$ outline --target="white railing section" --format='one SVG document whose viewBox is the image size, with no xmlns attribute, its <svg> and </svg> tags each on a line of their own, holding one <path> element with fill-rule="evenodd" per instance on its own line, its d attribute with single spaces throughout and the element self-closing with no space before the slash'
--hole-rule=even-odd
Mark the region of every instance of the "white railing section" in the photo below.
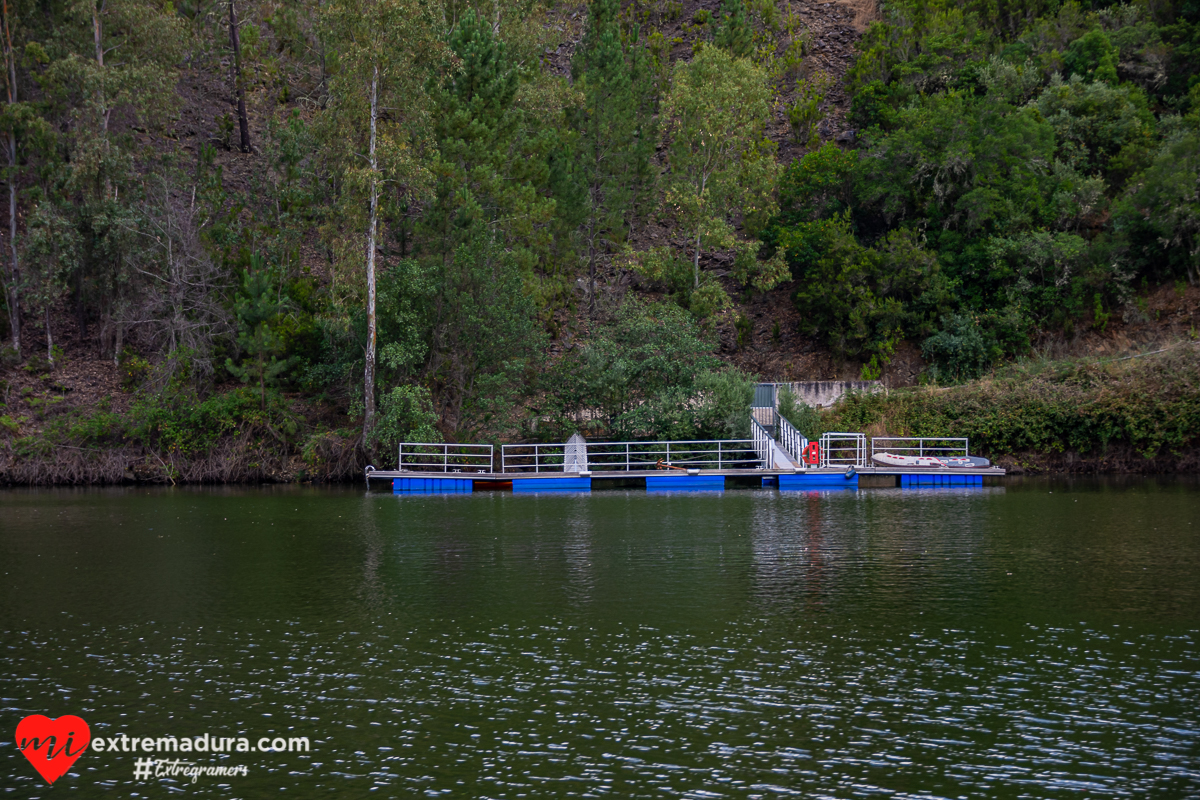
<svg viewBox="0 0 1200 800">
<path fill-rule="evenodd" d="M 406 442 L 399 445 L 398 471 L 471 472 L 493 472 L 493 446 L 477 444 L 421 443 Z"/>
<path fill-rule="evenodd" d="M 810 442 L 786 419 L 777 413 L 776 418 L 777 441 L 780 447 L 798 464 L 802 461 L 804 451 Z"/>
<path fill-rule="evenodd" d="M 767 430 L 752 416 L 750 420 L 752 437 L 755 451 L 764 467 L 769 468 L 773 467 L 773 438 Z"/>
<path fill-rule="evenodd" d="M 654 470 L 669 467 L 708 469 L 758 469 L 763 463 L 753 439 L 741 440 L 697 440 L 679 441 L 586 443 L 587 461 L 590 471 L 621 471 Z M 501 464 L 503 472 L 563 472 L 565 444 L 523 444 L 519 445 L 502 445 Z"/>
<path fill-rule="evenodd" d="M 969 439 L 960 437 L 876 437 L 871 439 L 871 455 L 884 452 L 903 456 L 931 456 L 936 458 L 965 456 L 969 454 Z"/>
<path fill-rule="evenodd" d="M 822 435 L 819 442 L 820 448 L 820 466 L 833 468 L 852 467 L 862 467 L 868 465 L 868 447 L 866 435 L 858 433 L 830 432 Z"/>
</svg>

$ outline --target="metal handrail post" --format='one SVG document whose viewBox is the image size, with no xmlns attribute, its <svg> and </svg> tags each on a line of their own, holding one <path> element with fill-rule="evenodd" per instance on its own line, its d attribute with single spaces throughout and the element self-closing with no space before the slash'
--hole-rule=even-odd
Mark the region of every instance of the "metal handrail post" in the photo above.
<svg viewBox="0 0 1200 800">
<path fill-rule="evenodd" d="M 625 471 L 631 471 L 630 458 L 630 454 L 629 445 L 627 442 L 625 445 Z"/>
</svg>

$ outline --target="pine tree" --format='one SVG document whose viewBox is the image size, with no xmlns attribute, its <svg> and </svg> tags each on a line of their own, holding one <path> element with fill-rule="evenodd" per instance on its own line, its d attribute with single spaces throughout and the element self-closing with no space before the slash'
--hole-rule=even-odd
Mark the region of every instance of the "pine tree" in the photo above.
<svg viewBox="0 0 1200 800">
<path fill-rule="evenodd" d="M 723 16 L 722 22 L 715 33 L 714 42 L 717 46 L 728 51 L 735 57 L 746 57 L 752 54 L 753 48 L 753 31 L 746 12 L 743 0 L 723 0 L 722 6 Z"/>
<path fill-rule="evenodd" d="M 437 400 L 447 426 L 457 429 L 469 411 L 486 415 L 486 406 L 503 401 L 521 382 L 519 366 L 535 346 L 534 309 L 524 283 L 531 283 L 534 267 L 548 248 L 556 202 L 545 193 L 550 180 L 549 151 L 557 133 L 535 130 L 524 110 L 516 105 L 520 77 L 510 52 L 488 23 L 469 8 L 448 38 L 459 68 L 434 88 L 439 157 L 435 166 L 438 176 L 437 199 L 424 216 L 422 262 L 438 286 L 431 304 L 431 347 L 425 374 L 436 387 Z"/>
<path fill-rule="evenodd" d="M 466 206 L 460 194 L 468 189 L 484 221 L 496 231 L 499 243 L 527 277 L 549 247 L 549 231 L 556 203 L 544 192 L 549 180 L 548 154 L 557 135 L 554 131 L 538 130 L 524 110 L 515 103 L 519 82 L 517 67 L 505 43 L 498 38 L 491 24 L 469 9 L 449 36 L 449 47 L 459 62 L 459 68 L 435 89 L 439 160 L 435 168 L 439 176 L 438 201 L 426 217 L 428 228 L 439 240 L 438 251 L 444 258 L 453 253 L 462 239 L 453 221 Z"/>
<path fill-rule="evenodd" d="M 294 363 L 293 358 L 281 358 L 285 343 L 278 330 L 284 312 L 288 310 L 286 298 L 280 299 L 277 283 L 263 263 L 256 257 L 244 275 L 241 295 L 237 298 L 234 310 L 239 323 L 238 346 L 247 356 L 239 367 L 232 359 L 226 359 L 226 368 L 245 383 L 255 382 L 259 387 L 261 408 L 266 409 L 266 385 L 275 383 Z"/>
<path fill-rule="evenodd" d="M 646 136 L 649 126 L 633 78 L 634 50 L 622 42 L 617 22 L 618 0 L 592 0 L 587 34 L 572 64 L 573 78 L 583 97 L 583 104 L 572 113 L 574 126 L 579 135 L 576 151 L 578 162 L 576 174 L 585 185 L 584 206 L 584 233 L 588 254 L 589 312 L 594 311 L 597 257 L 604 244 L 623 239 L 639 179 L 645 173 L 651 137 Z"/>
</svg>

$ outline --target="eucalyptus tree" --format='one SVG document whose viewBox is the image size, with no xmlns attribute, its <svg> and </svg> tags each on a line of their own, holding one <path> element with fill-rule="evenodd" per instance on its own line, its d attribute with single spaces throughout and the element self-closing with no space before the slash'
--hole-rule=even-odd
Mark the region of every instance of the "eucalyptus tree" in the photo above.
<svg viewBox="0 0 1200 800">
<path fill-rule="evenodd" d="M 376 345 L 376 277 L 382 190 L 389 187 L 388 197 L 413 199 L 425 196 L 433 185 L 433 175 L 423 153 L 428 142 L 428 104 L 425 89 L 432 71 L 443 65 L 444 44 L 436 29 L 442 13 L 435 0 L 335 0 L 324 7 L 323 18 L 326 42 L 337 60 L 329 85 L 330 97 L 322 118 L 325 145 L 340 174 L 343 192 L 339 217 L 342 228 L 334 237 L 362 244 L 347 248 L 347 261 L 365 266 L 365 299 L 367 323 L 364 377 L 364 441 L 370 440 L 375 421 Z"/>
<path fill-rule="evenodd" d="M 0 47 L 3 51 L 6 100 L 3 128 L 6 135 L 5 148 L 7 162 L 6 182 L 8 186 L 9 234 L 10 260 L 8 278 L 4 280 L 5 300 L 9 318 L 12 348 L 19 358 L 21 347 L 20 291 L 21 276 L 18 255 L 17 232 L 17 128 L 22 109 L 18 102 L 17 57 L 14 49 L 12 32 L 14 23 L 15 9 L 10 0 L 0 0 Z"/>
<path fill-rule="evenodd" d="M 690 63 L 677 63 L 673 83 L 663 108 L 664 130 L 670 166 L 666 201 L 696 242 L 693 263 L 694 288 L 699 288 L 699 256 L 704 240 L 722 248 L 734 245 L 732 221 L 735 214 L 756 221 L 770 212 L 772 193 L 778 168 L 772 143 L 765 137 L 765 125 L 770 113 L 771 94 L 766 73 L 747 59 L 735 58 L 723 49 L 706 45 Z"/>
<path fill-rule="evenodd" d="M 120 327 L 121 298 L 129 281 L 140 184 L 137 162 L 154 137 L 168 130 L 180 101 L 175 91 L 186 31 L 183 21 L 171 9 L 146 0 L 90 0 L 37 19 L 23 56 L 39 88 L 39 115 L 54 135 L 36 154 L 42 184 L 37 202 L 27 211 L 29 245 L 59 254 L 42 265 L 32 262 L 23 279 L 45 303 L 71 291 L 81 334 L 85 335 L 90 317 L 98 312 L 104 328 Z"/>
</svg>

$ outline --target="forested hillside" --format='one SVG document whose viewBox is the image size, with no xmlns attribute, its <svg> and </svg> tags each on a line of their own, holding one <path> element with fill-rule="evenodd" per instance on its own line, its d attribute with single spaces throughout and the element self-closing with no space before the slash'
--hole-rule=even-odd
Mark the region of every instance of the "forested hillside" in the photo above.
<svg viewBox="0 0 1200 800">
<path fill-rule="evenodd" d="M 398 0 L 100 0 L 79 4 L 2 0 L 0 18 L 6 96 L 1 126 L 4 196 L 0 472 L 10 481 L 239 480 L 352 477 L 372 457 L 388 464 L 396 441 L 558 439 L 579 428 L 592 436 L 684 438 L 743 435 L 752 380 L 886 377 L 893 383 L 959 383 L 1054 344 L 1197 336 L 1200 267 L 1200 2 L 1108 4 L 910 0 L 840 4 L 755 0 L 458 3 Z"/>
</svg>

